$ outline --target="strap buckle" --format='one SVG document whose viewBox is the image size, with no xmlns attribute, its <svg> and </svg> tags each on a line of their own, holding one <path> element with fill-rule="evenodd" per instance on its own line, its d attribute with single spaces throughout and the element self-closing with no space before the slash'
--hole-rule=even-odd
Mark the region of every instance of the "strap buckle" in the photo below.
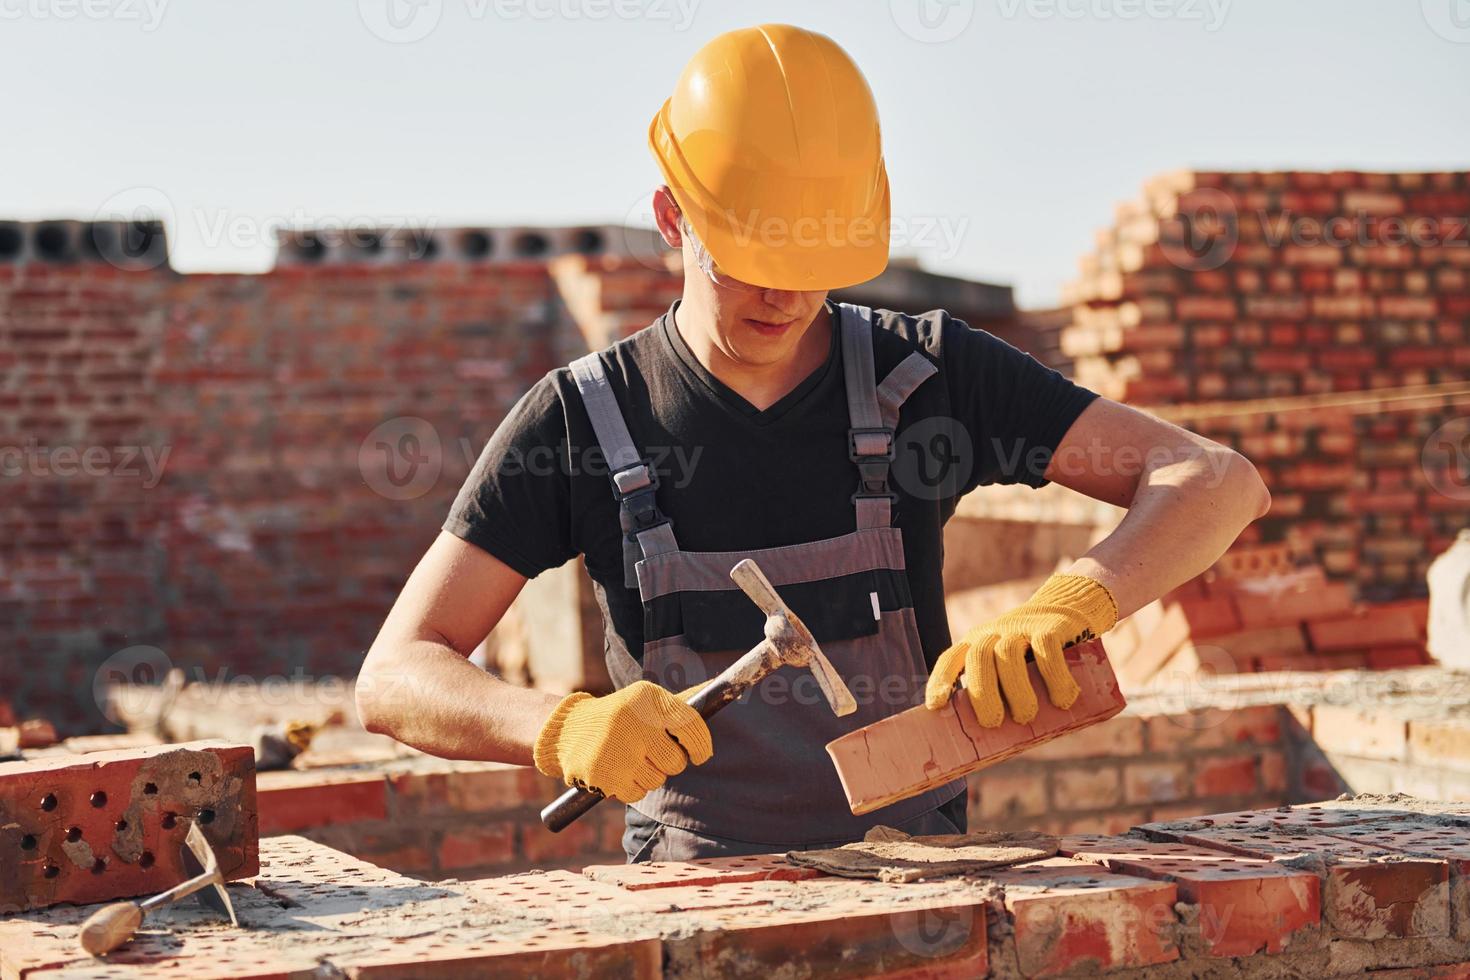
<svg viewBox="0 0 1470 980">
<path fill-rule="evenodd" d="M 851 499 L 854 504 L 860 499 L 885 498 L 895 505 L 899 497 L 889 489 L 888 476 L 890 465 L 895 458 L 894 427 L 855 427 L 849 429 L 849 457 L 859 468 L 859 490 L 853 494 Z M 876 453 L 860 452 L 860 442 L 864 436 L 882 436 L 884 450 Z"/>
<path fill-rule="evenodd" d="M 660 483 L 657 473 L 645 460 L 641 459 L 610 472 L 609 476 L 619 505 L 619 523 L 625 537 L 664 524 L 672 522 L 658 510 L 655 496 Z"/>
<path fill-rule="evenodd" d="M 849 458 L 855 462 L 860 462 L 864 459 L 882 459 L 886 462 L 890 462 L 895 458 L 894 443 L 895 428 L 880 426 L 878 427 L 856 427 L 848 429 L 849 439 Z M 880 435 L 884 437 L 884 451 L 880 453 L 862 453 L 859 449 L 859 436 Z"/>
</svg>

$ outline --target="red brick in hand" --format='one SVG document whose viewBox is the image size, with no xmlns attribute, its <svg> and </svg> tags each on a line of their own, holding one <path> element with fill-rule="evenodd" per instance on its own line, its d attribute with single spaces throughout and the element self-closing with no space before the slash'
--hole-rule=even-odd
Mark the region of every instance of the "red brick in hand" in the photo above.
<svg viewBox="0 0 1470 980">
<path fill-rule="evenodd" d="M 921 705 L 837 738 L 826 745 L 854 813 L 866 813 L 1023 753 L 1032 747 L 1117 715 L 1126 705 L 1101 642 L 1093 640 L 1066 649 L 1067 663 L 1082 692 L 1071 708 L 1063 711 L 1051 704 L 1034 663 L 1027 664 L 1030 680 L 1038 695 L 1039 715 L 1025 726 L 1007 716 L 998 728 L 984 728 L 978 724 L 969 698 L 961 689 L 941 710 L 933 711 Z"/>
</svg>

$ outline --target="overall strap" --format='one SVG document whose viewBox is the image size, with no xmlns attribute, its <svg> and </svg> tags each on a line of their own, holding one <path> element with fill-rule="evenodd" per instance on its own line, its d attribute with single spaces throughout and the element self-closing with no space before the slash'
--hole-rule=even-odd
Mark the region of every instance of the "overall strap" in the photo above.
<svg viewBox="0 0 1470 980">
<path fill-rule="evenodd" d="M 872 314 L 870 308 L 840 303 L 843 360 L 850 421 L 848 448 L 850 457 L 859 468 L 859 488 L 852 498 L 856 511 L 856 528 L 861 529 L 891 526 L 892 507 L 897 498 L 888 486 L 888 474 L 894 455 L 894 436 L 901 406 L 913 391 L 938 370 L 932 361 L 915 350 L 887 375 L 881 385 L 876 383 L 873 349 Z"/>
<path fill-rule="evenodd" d="M 636 448 L 596 351 L 572 361 L 571 369 L 609 469 L 609 476 L 619 508 L 619 519 L 623 537 L 625 587 L 638 588 L 635 564 L 640 558 L 678 550 L 671 523 L 658 509 L 655 495 L 659 484 L 657 474 Z"/>
</svg>

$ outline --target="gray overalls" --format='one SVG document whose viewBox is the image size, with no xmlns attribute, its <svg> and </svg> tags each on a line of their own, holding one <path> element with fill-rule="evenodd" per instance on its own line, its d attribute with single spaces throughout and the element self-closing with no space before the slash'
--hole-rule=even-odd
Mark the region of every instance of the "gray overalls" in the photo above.
<svg viewBox="0 0 1470 980">
<path fill-rule="evenodd" d="M 859 840 L 872 825 L 889 824 L 916 834 L 953 833 L 954 825 L 934 809 L 966 790 L 962 779 L 861 817 L 851 813 L 824 745 L 837 736 L 920 703 L 927 675 L 905 570 L 902 530 L 892 525 L 893 495 L 887 482 L 900 406 L 938 368 L 915 351 L 876 384 L 870 309 L 839 303 L 842 357 L 850 420 L 848 451 L 858 471 L 855 531 L 832 538 L 765 549 L 718 552 L 681 551 L 670 522 L 656 507 L 657 477 L 636 448 L 595 351 L 570 365 L 611 473 L 624 535 L 625 585 L 641 592 L 645 631 L 642 667 L 625 655 L 608 667 L 618 688 L 644 678 L 676 692 L 710 679 L 762 639 L 763 614 L 728 576 L 734 563 L 752 557 L 812 632 L 853 693 L 859 709 L 843 719 L 833 715 L 809 670 L 783 667 L 709 721 L 715 754 L 707 764 L 689 767 L 630 807 L 624 844 L 631 860 L 669 860 L 819 847 Z"/>
</svg>

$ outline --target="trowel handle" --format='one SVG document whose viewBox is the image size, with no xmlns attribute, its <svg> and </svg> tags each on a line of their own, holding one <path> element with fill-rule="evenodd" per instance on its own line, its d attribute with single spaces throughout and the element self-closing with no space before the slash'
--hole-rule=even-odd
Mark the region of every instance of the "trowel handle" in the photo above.
<svg viewBox="0 0 1470 980">
<path fill-rule="evenodd" d="M 106 905 L 94 912 L 82 925 L 79 935 L 79 941 L 83 950 L 91 956 L 100 956 L 113 950 L 130 940 L 143 920 L 144 911 L 139 904 L 132 902 L 119 902 Z"/>
</svg>

